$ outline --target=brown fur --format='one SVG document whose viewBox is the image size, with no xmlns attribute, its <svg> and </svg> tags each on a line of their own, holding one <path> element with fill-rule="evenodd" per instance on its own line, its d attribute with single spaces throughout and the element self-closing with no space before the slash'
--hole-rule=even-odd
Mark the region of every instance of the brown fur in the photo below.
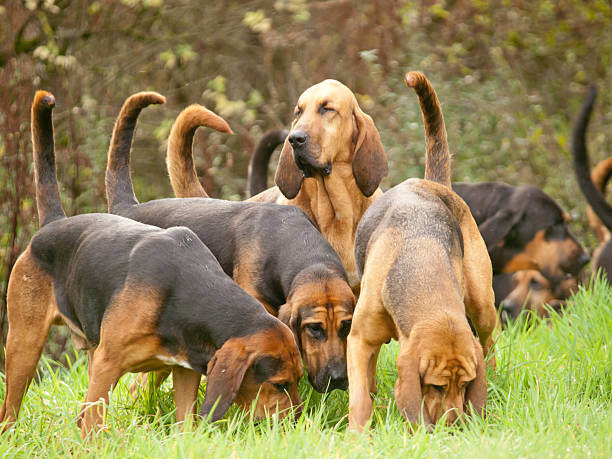
<svg viewBox="0 0 612 459">
<path fill-rule="evenodd" d="M 202 370 L 207 367 L 208 387 L 200 415 L 220 419 L 234 400 L 246 407 L 255 402 L 256 417 L 267 409 L 286 411 L 294 402 L 301 403 L 296 388 L 303 370 L 294 338 L 288 327 L 270 316 L 223 273 L 221 267 L 195 234 L 186 228 L 161 229 L 111 215 L 95 214 L 65 218 L 58 193 L 39 202 L 41 226 L 51 223 L 47 228 L 41 228 L 15 265 L 9 280 L 7 300 L 9 331 L 6 348 L 6 394 L 0 413 L 1 430 L 6 430 L 17 418 L 23 397 L 32 379 L 51 325 L 64 321 L 72 332 L 76 346 L 88 350 L 89 368 L 89 386 L 79 416 L 79 426 L 84 437 L 102 425 L 110 392 L 123 374 L 178 366 L 175 377 L 177 404 L 177 419 L 181 421 L 194 412 L 200 377 L 191 367 Z M 163 313 L 167 305 L 167 282 L 179 282 L 187 275 L 201 276 L 206 271 L 216 285 L 212 297 L 198 300 L 199 313 L 189 316 L 211 332 L 209 300 L 214 303 L 216 296 L 225 294 L 236 303 L 224 303 L 228 308 L 223 314 L 231 319 L 231 327 L 238 325 L 236 331 L 205 339 L 198 344 L 190 340 L 194 335 L 185 332 L 182 323 L 172 323 Z M 57 189 L 51 110 L 54 104 L 53 95 L 39 91 L 32 106 L 32 126 L 37 191 Z M 88 276 L 72 284 L 63 277 L 66 271 L 91 268 L 102 250 L 112 256 L 112 247 L 118 239 L 105 238 L 109 225 L 129 240 L 136 239 L 124 266 L 126 275 L 102 272 L 100 284 L 114 290 L 109 300 L 93 295 L 86 284 L 94 281 Z M 148 261 L 153 258 L 146 244 L 154 244 L 154 249 L 175 251 L 177 259 L 161 258 L 139 271 L 132 261 L 143 254 Z M 54 293 L 73 286 L 83 287 L 83 297 L 67 308 L 65 299 L 59 306 Z M 173 281 L 145 271 L 163 268 L 167 262 L 179 270 Z M 176 310 L 189 314 L 195 311 L 193 300 L 186 303 L 179 299 L 171 305 Z M 246 372 L 254 372 L 253 367 L 269 361 L 277 362 L 259 370 L 253 379 L 244 378 Z M 178 248 L 186 249 L 188 243 L 197 261 L 187 259 L 190 252 L 183 251 L 179 259 Z M 55 255 L 71 250 L 84 255 L 80 258 L 68 252 L 66 260 Z M 256 308 L 229 311 L 251 301 Z M 69 319 L 72 314 L 87 326 L 82 326 Z M 200 295 L 209 295 L 208 289 L 194 289 Z M 180 339 L 168 346 L 168 336 Z M 181 289 L 190 288 L 190 284 L 179 284 Z M 244 318 L 246 327 L 235 321 Z M 97 333 L 91 330 L 92 325 L 99 328 Z M 86 240 L 85 244 L 71 243 Z"/>
<path fill-rule="evenodd" d="M 167 165 L 170 179 L 176 197 L 209 197 L 197 178 L 197 174 L 193 160 L 192 145 L 195 132 L 200 126 L 206 126 L 223 133 L 234 134 L 225 120 L 206 108 L 197 104 L 193 104 L 182 111 L 174 122 L 168 141 Z"/>
<path fill-rule="evenodd" d="M 281 152 L 275 178 L 278 187 L 269 189 L 251 198 L 254 201 L 274 202 L 298 206 L 312 219 L 339 255 L 348 274 L 351 287 L 357 289 L 359 284 L 354 264 L 353 243 L 356 229 L 361 217 L 370 204 L 383 193 L 378 187 L 382 179 L 387 173 L 387 161 L 378 132 L 371 118 L 361 110 L 353 93 L 345 86 L 334 80 L 326 80 L 304 91 L 299 99 L 296 109 L 303 113 L 293 121 L 289 136 L 298 129 L 308 132 L 310 145 L 307 155 L 313 166 L 310 177 L 306 178 L 295 162 L 292 148 L 287 138 Z M 200 196 L 190 189 L 197 183 L 197 176 L 186 171 L 186 167 L 180 166 L 169 170 L 175 195 L 179 197 Z M 176 148 L 168 148 L 168 164 L 186 163 L 185 157 Z M 332 111 L 321 113 L 321 106 L 324 101 Z"/>
<path fill-rule="evenodd" d="M 500 276 L 512 276 L 512 289 L 502 298 L 498 298 L 499 294 L 496 287 L 495 278 L 493 283 L 497 302 L 501 310 L 501 318 L 504 323 L 511 319 L 516 319 L 523 310 L 531 311 L 540 317 L 548 317 L 550 311 L 544 305 L 548 305 L 557 311 L 565 306 L 565 300 L 577 290 L 578 284 L 575 278 L 569 277 L 555 288 L 550 282 L 540 271 L 532 269 L 526 269 L 510 273 L 504 274 Z"/>
<path fill-rule="evenodd" d="M 339 280 L 333 280 L 326 285 L 315 281 L 303 283 L 296 288 L 279 311 L 278 318 L 292 329 L 299 345 L 306 368 L 311 379 L 327 373 L 322 371 L 325 367 L 329 367 L 332 375 L 335 371 L 339 377 L 345 370 L 346 340 L 350 329 L 354 306 L 353 301 L 347 301 L 350 291 L 346 283 Z M 311 381 L 318 386 L 326 383 L 323 381 Z M 324 335 L 327 339 L 321 340 Z M 312 298 L 316 299 L 313 304 Z"/>
<path fill-rule="evenodd" d="M 610 232 L 600 219 L 595 213 L 590 205 L 587 205 L 587 216 L 589 225 L 597 237 L 599 243 L 598 247 L 594 250 L 592 260 L 593 266 L 597 265 L 602 249 L 610 239 Z M 591 178 L 596 188 L 603 195 L 605 195 L 605 189 L 608 181 L 612 173 L 612 156 L 599 162 L 591 172 Z"/>
<path fill-rule="evenodd" d="M 395 388 L 395 399 L 401 413 L 412 423 L 423 422 L 428 425 L 445 415 L 447 424 L 452 423 L 468 409 L 484 415 L 487 395 L 484 358 L 492 349 L 494 332 L 498 324 L 491 285 L 492 271 L 485 244 L 467 206 L 450 188 L 449 151 L 443 129 L 428 125 L 429 120 L 439 120 L 443 116 L 436 98 L 432 103 L 421 103 L 427 132 L 438 137 L 428 140 L 427 154 L 430 166 L 427 180 L 410 179 L 390 190 L 368 210 L 359 226 L 356 241 L 356 259 L 361 273 L 361 294 L 357 304 L 348 341 L 349 399 L 349 429 L 362 430 L 373 411 L 370 393 L 376 391 L 375 373 L 377 357 L 382 344 L 392 338 L 399 340 L 398 377 Z M 411 71 L 406 78 L 407 84 L 424 84 L 424 75 Z M 480 343 L 473 336 L 466 319 L 466 314 L 474 324 Z M 428 91 L 417 91 L 419 97 L 427 97 Z M 440 219 L 434 226 L 432 215 L 438 215 Z M 493 367 L 496 361 L 491 354 L 490 362 Z"/>
<path fill-rule="evenodd" d="M 234 244 L 232 259 L 230 267 L 223 267 L 244 290 L 263 304 L 269 313 L 277 315 L 282 305 L 285 311 L 291 307 L 285 323 L 289 324 L 290 316 L 297 317 L 304 313 L 301 306 L 313 307 L 319 300 L 319 289 L 309 289 L 310 297 L 303 288 L 299 296 L 292 295 L 304 279 L 290 278 L 281 273 L 292 269 L 291 264 L 300 257 L 280 257 L 277 274 L 269 275 L 272 267 L 268 265 L 268 275 L 261 267 L 276 256 L 271 251 L 280 251 L 280 247 L 265 242 L 266 228 L 255 223 L 247 225 L 247 235 L 243 234 L 245 229 L 239 215 L 246 207 L 237 203 L 215 201 L 227 209 L 226 216 L 232 216 L 226 224 L 231 225 L 223 230 L 228 234 L 220 239 L 226 242 L 211 248 L 217 253 L 225 252 L 225 244 Z M 346 359 L 345 355 L 346 333 L 341 338 L 339 332 L 344 325 L 339 322 L 332 327 L 326 327 L 347 310 L 350 316 L 340 321 L 349 323 L 355 300 L 342 271 L 327 271 L 329 279 L 319 279 L 321 285 L 334 289 L 334 306 L 326 309 L 326 317 L 321 317 L 321 327 L 334 336 L 323 336 L 316 352 L 307 352 L 301 349 L 310 380 L 319 382 L 314 388 L 321 391 L 346 388 Z M 184 110 L 177 118 L 170 134 L 168 164 L 172 174 L 190 178 L 192 184 L 189 193 L 203 198 L 207 194 L 197 180 L 191 156 L 191 139 L 196 128 L 201 125 L 209 126 L 219 130 L 230 129 L 224 121 L 202 106 L 192 105 Z M 219 241 L 214 229 L 215 211 L 208 213 L 206 204 L 213 201 L 180 199 L 173 202 L 177 207 L 185 205 L 185 212 L 193 213 L 194 220 L 185 224 L 198 232 L 203 241 L 209 241 L 208 236 Z M 154 200 L 150 213 L 151 217 L 130 213 L 130 209 L 124 207 L 122 215 L 155 225 L 166 226 L 176 222 L 171 219 L 160 224 L 158 217 L 168 210 L 155 211 Z M 269 215 L 273 209 L 279 215 L 294 212 L 282 206 L 247 204 L 254 216 L 258 216 L 257 208 Z M 299 299 L 282 304 L 268 302 L 288 299 L 275 297 L 281 277 L 291 283 L 282 294 Z M 115 157 L 128 155 L 130 145 L 125 145 L 120 149 L 110 148 L 109 153 L 109 166 L 118 161 Z M 315 236 L 308 220 L 300 210 L 287 222 L 307 225 L 307 233 Z M 147 376 L 139 376 L 129 389 L 136 398 L 141 388 L 147 384 Z M 294 328 L 296 341 L 306 341 L 307 329 L 300 327 Z M 117 183 L 118 190 L 106 189 L 110 197 L 122 189 L 131 189 L 131 183 L 127 180 L 122 184 Z M 319 243 L 310 243 L 312 249 L 320 248 L 331 252 L 332 248 L 318 236 Z M 156 385 L 168 376 L 169 371 L 159 371 L 155 379 Z M 325 374 L 335 374 L 338 378 L 328 385 Z M 208 220 L 209 230 L 204 232 L 201 226 L 204 219 Z M 127 127 L 117 122 L 114 130 L 120 132 Z M 328 259 L 325 255 L 314 257 L 318 260 Z M 186 190 L 180 183 L 175 180 L 174 185 Z M 338 339 L 343 343 L 341 347 L 334 345 Z M 289 236 L 283 244 L 291 244 Z M 125 196 L 122 202 L 117 201 L 117 206 L 126 201 Z M 189 133 L 189 139 L 185 141 L 185 133 Z M 321 275 L 320 267 L 315 269 Z M 128 98 L 126 105 L 131 105 Z"/>
</svg>

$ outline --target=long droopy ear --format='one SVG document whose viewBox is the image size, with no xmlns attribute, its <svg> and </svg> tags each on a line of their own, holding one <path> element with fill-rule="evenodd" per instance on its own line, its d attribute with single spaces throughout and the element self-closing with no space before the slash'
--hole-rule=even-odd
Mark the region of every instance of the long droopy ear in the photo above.
<svg viewBox="0 0 612 459">
<path fill-rule="evenodd" d="M 482 348 L 476 339 L 474 339 L 474 348 L 477 360 L 476 375 L 475 379 L 469 383 L 466 391 L 464 411 L 473 413 L 484 417 L 486 414 L 487 390 L 486 379 L 486 369 L 483 355 Z"/>
<path fill-rule="evenodd" d="M 398 376 L 395 387 L 395 395 L 396 403 L 401 414 L 411 423 L 415 426 L 420 424 L 431 425 L 432 421 L 424 406 L 421 385 L 421 378 L 419 368 L 420 358 L 413 339 L 409 339 L 409 344 L 404 348 L 401 346 L 399 355 L 397 360 Z"/>
<path fill-rule="evenodd" d="M 208 365 L 207 375 L 206 392 L 204 400 L 200 410 L 200 416 L 205 418 L 215 409 L 210 419 L 212 423 L 222 418 L 225 414 L 233 402 L 238 392 L 245 374 L 247 370 L 255 358 L 254 354 L 249 355 L 246 350 L 244 345 L 239 339 L 233 338 L 225 343 L 214 355 Z"/>
<path fill-rule="evenodd" d="M 498 211 L 494 215 L 483 222 L 478 227 L 487 247 L 488 252 L 491 253 L 502 240 L 507 237 L 514 226 L 519 222 L 522 217 L 524 212 L 524 208 L 519 209 L 503 209 Z"/>
<path fill-rule="evenodd" d="M 298 311 L 294 311 L 290 303 L 286 303 L 280 307 L 278 315 L 278 319 L 290 328 L 293 333 L 295 339 L 299 349 L 301 352 L 301 341 L 299 333 L 300 329 L 300 319 Z"/>
<path fill-rule="evenodd" d="M 278 164 L 275 175 L 275 182 L 284 196 L 289 199 L 295 198 L 300 190 L 304 176 L 303 172 L 298 168 L 293 156 L 293 150 L 287 137 L 284 143 L 283 148 L 280 154 Z"/>
<path fill-rule="evenodd" d="M 353 114 L 357 127 L 355 147 L 352 164 L 352 171 L 357 184 L 362 193 L 367 197 L 371 196 L 375 192 L 383 178 L 388 174 L 388 167 L 387 158 L 380 137 L 379 133 L 371 117 L 365 113 L 355 104 Z"/>
</svg>

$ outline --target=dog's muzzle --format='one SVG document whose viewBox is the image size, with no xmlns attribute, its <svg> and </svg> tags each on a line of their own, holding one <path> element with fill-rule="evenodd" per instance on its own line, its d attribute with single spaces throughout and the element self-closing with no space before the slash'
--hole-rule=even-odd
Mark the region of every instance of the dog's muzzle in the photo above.
<svg viewBox="0 0 612 459">
<path fill-rule="evenodd" d="M 325 164 L 321 164 L 313 158 L 309 146 L 310 143 L 308 134 L 302 130 L 294 130 L 288 137 L 289 142 L 292 147 L 294 160 L 297 166 L 307 178 L 313 177 L 315 173 L 319 173 L 323 176 L 329 176 L 332 171 L 332 165 L 329 163 Z"/>
</svg>

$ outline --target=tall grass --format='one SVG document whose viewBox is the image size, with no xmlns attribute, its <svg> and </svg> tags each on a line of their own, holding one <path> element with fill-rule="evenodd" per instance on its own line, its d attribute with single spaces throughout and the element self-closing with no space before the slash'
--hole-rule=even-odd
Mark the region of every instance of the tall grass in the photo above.
<svg viewBox="0 0 612 459">
<path fill-rule="evenodd" d="M 249 420 L 249 414 L 233 408 L 221 422 L 182 429 L 175 426 L 171 388 L 168 382 L 133 401 L 127 391 L 133 376 L 123 377 L 113 394 L 108 413 L 108 428 L 90 442 L 82 442 L 75 422 L 79 403 L 85 396 L 87 384 L 86 358 L 72 354 L 64 368 L 45 360 L 40 363 L 40 382 L 33 383 L 25 399 L 20 417 L 11 434 L 0 436 L 0 457 L 62 456 L 133 457 L 310 457 L 389 457 L 401 455 L 420 457 L 612 457 L 612 290 L 599 280 L 577 293 L 562 316 L 554 315 L 549 319 L 517 322 L 501 333 L 497 345 L 497 369 L 489 374 L 488 417 L 469 420 L 463 427 L 437 426 L 432 434 L 421 429 L 412 435 L 397 410 L 393 397 L 393 387 L 397 373 L 395 363 L 398 348 L 395 342 L 384 347 L 378 365 L 379 392 L 375 399 L 375 410 L 370 431 L 362 436 L 346 431 L 348 402 L 347 393 L 336 391 L 326 397 L 316 393 L 303 381 L 300 388 L 306 404 L 305 414 L 295 423 L 274 418 L 254 423 Z M 5 387 L 2 380 L 0 394 L 3 398 Z"/>
</svg>

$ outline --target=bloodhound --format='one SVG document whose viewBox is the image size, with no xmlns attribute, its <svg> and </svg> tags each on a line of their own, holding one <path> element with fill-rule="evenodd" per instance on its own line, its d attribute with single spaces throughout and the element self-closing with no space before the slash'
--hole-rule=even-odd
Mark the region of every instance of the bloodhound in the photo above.
<svg viewBox="0 0 612 459">
<path fill-rule="evenodd" d="M 522 311 L 530 311 L 540 317 L 548 317 L 550 310 L 544 306 L 549 305 L 555 311 L 560 312 L 565 306 L 566 300 L 578 289 L 578 281 L 573 277 L 569 277 L 555 287 L 537 270 L 520 270 L 514 272 L 498 274 L 493 276 L 493 285 L 496 307 L 500 310 L 502 324 L 506 325 L 511 320 L 516 320 Z"/>
<path fill-rule="evenodd" d="M 481 183 L 453 183 L 453 190 L 468 204 L 485 242 L 491 259 L 494 274 L 530 269 L 539 270 L 547 278 L 554 288 L 571 277 L 577 278 L 581 269 L 590 259 L 586 251 L 569 228 L 570 216 L 560 205 L 541 189 L 535 186 L 513 186 L 496 182 L 483 182 Z"/>
<path fill-rule="evenodd" d="M 426 131 L 426 159 L 425 180 L 409 179 L 389 190 L 368 209 L 358 227 L 355 244 L 355 257 L 361 280 L 361 293 L 358 300 L 348 341 L 349 409 L 349 428 L 359 430 L 365 426 L 372 412 L 371 392 L 376 393 L 376 364 L 381 345 L 392 338 L 399 341 L 398 378 L 395 387 L 395 399 L 400 412 L 412 423 L 434 424 L 443 414 L 448 425 L 468 409 L 484 414 L 487 397 L 486 375 L 484 357 L 492 348 L 494 331 L 498 325 L 492 286 L 492 269 L 485 245 L 467 206 L 460 197 L 451 190 L 450 159 L 443 117 L 437 96 L 426 77 L 421 72 L 408 72 L 405 83 L 415 90 L 419 98 Z M 467 321 L 466 312 L 475 327 L 480 343 L 474 336 Z"/>
<path fill-rule="evenodd" d="M 596 88 L 592 87 L 584 103 L 580 114 L 575 124 L 573 134 L 572 151 L 574 162 L 574 168 L 579 185 L 588 202 L 587 213 L 590 225 L 598 237 L 599 245 L 593 253 L 593 267 L 594 272 L 601 268 L 609 283 L 612 283 L 612 245 L 610 241 L 610 231 L 612 227 L 612 208 L 606 201 L 604 196 L 605 186 L 612 171 L 612 158 L 608 158 L 599 163 L 589 175 L 589 161 L 586 143 L 586 132 L 597 94 Z"/>
<path fill-rule="evenodd" d="M 355 299 L 348 282 L 346 273 L 337 254 L 304 213 L 296 207 L 257 202 L 235 202 L 206 198 L 183 198 L 161 199 L 139 204 L 134 194 L 130 173 L 130 150 L 135 125 L 140 111 L 149 104 L 163 102 L 163 97 L 155 93 L 139 93 L 128 98 L 121 110 L 114 129 L 108 156 L 106 183 L 109 212 L 163 228 L 179 225 L 191 228 L 219 261 L 224 271 L 248 293 L 261 302 L 271 314 L 275 315 L 292 329 L 307 370 L 309 381 L 318 392 L 336 389 L 346 390 L 348 383 L 346 368 L 346 339 L 350 328 Z M 170 134 L 168 149 L 187 149 L 190 153 L 182 155 L 191 159 L 191 144 L 196 129 L 203 125 L 225 132 L 232 132 L 224 120 L 202 106 L 192 104 L 177 117 Z"/>
<path fill-rule="evenodd" d="M 378 185 L 388 172 L 387 160 L 379 134 L 371 117 L 361 110 L 354 95 L 346 86 L 335 80 L 326 80 L 309 88 L 299 97 L 295 112 L 295 118 L 281 152 L 275 178 L 276 186 L 252 197 L 250 201 L 273 202 L 298 206 L 311 218 L 339 255 L 348 275 L 351 286 L 357 291 L 359 284 L 353 253 L 355 233 L 360 220 L 369 205 L 383 194 Z M 174 192 L 177 197 L 205 197 L 206 193 L 201 186 L 194 168 L 191 149 L 181 147 L 188 138 L 175 147 L 168 145 L 168 168 Z"/>
<path fill-rule="evenodd" d="M 294 337 L 288 327 L 265 311 L 264 307 L 238 287 L 224 272 L 212 254 L 190 229 L 182 227 L 162 229 L 110 214 L 90 214 L 66 217 L 61 205 L 56 175 L 52 115 L 55 99 L 50 93 L 38 91 L 32 106 L 32 130 L 37 203 L 40 228 L 16 263 L 9 280 L 8 297 L 9 331 L 6 348 L 6 395 L 0 413 L 0 421 L 4 430 L 17 419 L 23 397 L 32 379 L 51 325 L 63 321 L 70 327 L 76 348 L 89 350 L 89 387 L 78 419 L 83 437 L 103 423 L 104 407 L 96 403 L 100 400 L 107 404 L 110 391 L 125 372 L 150 370 L 170 365 L 173 369 L 177 421 L 193 413 L 201 375 L 207 374 L 207 391 L 199 414 L 216 420 L 222 417 L 234 401 L 247 409 L 256 400 L 255 414 L 260 417 L 267 410 L 286 409 L 301 401 L 296 387 L 303 371 Z"/>
</svg>

